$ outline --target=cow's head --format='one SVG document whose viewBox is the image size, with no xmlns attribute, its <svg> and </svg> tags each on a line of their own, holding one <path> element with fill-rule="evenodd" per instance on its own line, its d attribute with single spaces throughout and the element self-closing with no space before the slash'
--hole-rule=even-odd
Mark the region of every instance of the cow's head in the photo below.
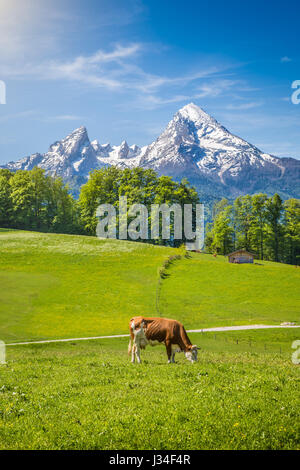
<svg viewBox="0 0 300 470">
<path fill-rule="evenodd" d="M 185 352 L 185 355 L 188 360 L 192 362 L 192 363 L 197 361 L 198 349 L 199 349 L 196 345 L 192 345 L 189 350 Z"/>
</svg>

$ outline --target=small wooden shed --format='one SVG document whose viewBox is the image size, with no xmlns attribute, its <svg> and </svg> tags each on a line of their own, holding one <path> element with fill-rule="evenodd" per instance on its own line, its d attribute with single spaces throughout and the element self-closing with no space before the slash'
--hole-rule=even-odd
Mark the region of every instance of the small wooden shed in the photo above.
<svg viewBox="0 0 300 470">
<path fill-rule="evenodd" d="M 228 254 L 228 261 L 231 263 L 243 264 L 244 263 L 253 263 L 254 258 L 254 254 L 247 251 L 243 249 L 241 249 Z"/>
</svg>

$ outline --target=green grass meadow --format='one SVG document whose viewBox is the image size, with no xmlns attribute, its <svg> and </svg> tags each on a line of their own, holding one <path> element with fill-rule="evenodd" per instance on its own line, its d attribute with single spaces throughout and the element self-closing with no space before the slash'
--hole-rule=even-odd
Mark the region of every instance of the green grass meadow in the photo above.
<svg viewBox="0 0 300 470">
<path fill-rule="evenodd" d="M 147 348 L 142 354 L 142 364 L 131 365 L 127 352 L 128 338 L 124 338 L 10 346 L 6 348 L 6 364 L 0 365 L 0 449 L 154 449 L 158 450 L 223 449 L 299 449 L 299 366 L 292 363 L 292 342 L 300 338 L 300 329 L 281 329 L 191 333 L 191 340 L 201 348 L 198 363 L 190 364 L 181 353 L 176 355 L 176 364 L 168 364 L 164 347 Z M 135 315 L 158 315 L 155 309 L 158 271 L 169 255 L 179 254 L 178 250 L 139 243 L 97 239 L 92 237 L 36 233 L 1 229 L 0 234 L 0 339 L 8 344 L 28 340 L 72 338 L 128 333 L 128 320 Z M 224 257 L 193 253 L 189 258 L 177 259 L 168 269 L 160 291 L 160 308 L 162 316 L 181 320 L 187 329 L 263 323 L 277 325 L 284 321 L 293 321 L 299 324 L 300 301 L 299 296 L 300 268 L 266 261 L 251 265 L 230 265 Z"/>
<path fill-rule="evenodd" d="M 127 333 L 129 319 L 136 315 L 156 316 L 156 291 L 159 269 L 168 256 L 178 253 L 178 250 L 140 243 L 112 240 L 101 240 L 93 237 L 49 234 L 18 231 L 1 231 L 0 236 L 0 338 L 8 342 L 32 340 L 118 334 Z M 277 324 L 283 321 L 299 321 L 300 301 L 300 269 L 293 266 L 269 262 L 250 265 L 232 265 L 222 256 L 215 258 L 211 255 L 192 254 L 191 258 L 175 261 L 168 271 L 168 276 L 163 282 L 160 295 L 160 315 L 182 321 L 187 329 L 256 323 Z"/>
<path fill-rule="evenodd" d="M 102 240 L 93 237 L 60 235 L 18 231 L 12 232 L 0 232 L 0 338 L 8 342 L 24 340 L 63 338 L 83 336 L 108 335 L 128 332 L 128 323 L 131 317 L 142 312 L 149 316 L 155 309 L 155 293 L 158 275 L 158 269 L 166 257 L 174 252 L 170 249 L 155 247 L 148 244 Z"/>
<path fill-rule="evenodd" d="M 228 263 L 227 257 L 192 253 L 190 258 L 181 260 L 174 268 L 174 273 L 164 280 L 161 296 L 161 308 L 162 312 L 180 319 L 191 328 L 232 325 L 263 324 L 279 324 L 284 321 L 299 322 L 300 316 L 300 269 L 290 265 L 265 261 L 257 261 L 253 264 L 247 264 L 241 265 Z"/>
<path fill-rule="evenodd" d="M 251 346 L 251 352 L 244 350 L 249 337 L 244 338 L 244 345 L 234 343 L 237 336 L 217 332 L 216 337 L 206 334 L 191 334 L 192 340 L 202 347 L 198 363 L 189 364 L 181 353 L 177 355 L 175 364 L 167 365 L 164 347 L 148 348 L 142 355 L 144 362 L 139 365 L 131 364 L 126 351 L 128 338 L 7 347 L 7 365 L 2 367 L 2 385 L 0 389 L 0 403 L 1 407 L 0 424 L 1 448 L 8 449 L 221 449 L 299 449 L 299 370 L 291 361 L 291 342 L 296 338 L 295 331 L 285 330 L 281 341 L 282 351 L 281 355 L 273 351 L 263 351 L 264 342 L 272 343 L 274 331 L 267 331 Z M 246 332 L 239 332 L 240 343 L 244 336 Z"/>
</svg>

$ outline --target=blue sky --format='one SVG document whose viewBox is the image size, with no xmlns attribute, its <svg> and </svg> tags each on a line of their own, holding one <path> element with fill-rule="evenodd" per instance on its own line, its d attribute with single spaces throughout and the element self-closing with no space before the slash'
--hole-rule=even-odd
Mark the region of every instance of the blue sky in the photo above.
<svg viewBox="0 0 300 470">
<path fill-rule="evenodd" d="M 234 1 L 122 0 L 9 0 L 0 0 L 0 80 L 5 81 L 7 92 L 6 105 L 0 104 L 0 163 L 17 159 L 35 152 L 46 152 L 51 143 L 62 138 L 80 125 L 86 125 L 91 140 L 97 139 L 102 143 L 110 142 L 115 145 L 126 139 L 129 144 L 146 145 L 154 140 L 179 108 L 192 101 L 202 107 L 232 132 L 247 140 L 266 152 L 281 156 L 300 157 L 300 105 L 291 104 L 292 82 L 300 79 L 300 50 L 299 46 L 300 6 L 298 1 Z"/>
</svg>

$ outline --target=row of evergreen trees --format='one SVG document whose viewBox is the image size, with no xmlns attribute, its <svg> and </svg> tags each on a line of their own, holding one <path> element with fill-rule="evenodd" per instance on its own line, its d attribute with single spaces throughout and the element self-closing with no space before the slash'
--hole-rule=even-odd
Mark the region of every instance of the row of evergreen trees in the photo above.
<svg viewBox="0 0 300 470">
<path fill-rule="evenodd" d="M 237 249 L 242 248 L 255 253 L 259 259 L 263 259 L 295 264 L 300 264 L 300 201 L 296 199 L 282 200 L 278 194 L 269 197 L 265 194 L 257 194 L 252 196 L 248 195 L 238 197 L 232 204 L 225 198 L 215 204 L 213 210 L 213 222 L 206 226 L 206 251 L 226 254 Z"/>
<path fill-rule="evenodd" d="M 12 172 L 6 169 L 0 169 L 0 227 L 3 227 L 50 232 L 95 235 L 97 222 L 95 212 L 98 205 L 104 203 L 112 203 L 117 209 L 120 195 L 127 196 L 128 205 L 139 202 L 150 208 L 151 204 L 195 204 L 199 202 L 198 194 L 185 179 L 179 183 L 167 176 L 158 176 L 153 170 L 138 168 L 124 170 L 114 167 L 105 168 L 92 172 L 88 181 L 81 189 L 79 199 L 75 200 L 69 192 L 68 188 L 60 178 L 47 176 L 43 170 L 37 167 L 32 170 Z M 257 258 L 296 264 L 300 264 L 300 200 L 290 199 L 284 202 L 277 193 L 269 198 L 266 194 L 239 196 L 233 203 L 224 198 L 214 205 L 211 216 L 212 222 L 206 225 L 205 250 L 214 253 L 226 254 L 238 248 L 244 248 L 257 254 Z M 161 239 L 154 243 L 166 244 L 170 242 Z M 148 239 L 150 243 L 155 241 Z"/>
</svg>

